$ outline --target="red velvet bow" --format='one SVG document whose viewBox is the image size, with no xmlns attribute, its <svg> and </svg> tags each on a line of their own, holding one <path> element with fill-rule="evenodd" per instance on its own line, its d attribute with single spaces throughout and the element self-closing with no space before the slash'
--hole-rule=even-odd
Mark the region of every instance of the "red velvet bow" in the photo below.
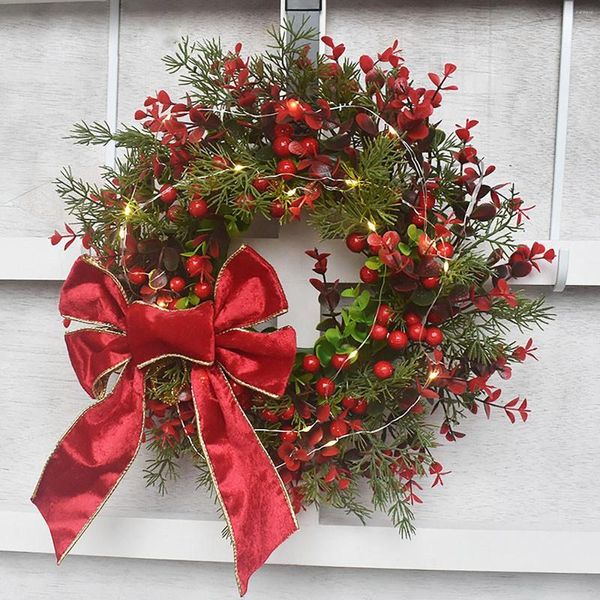
<svg viewBox="0 0 600 600">
<path fill-rule="evenodd" d="M 144 413 L 144 366 L 170 355 L 192 361 L 191 385 L 200 441 L 232 534 L 238 585 L 244 595 L 249 577 L 263 564 L 273 550 L 298 528 L 285 487 L 235 397 L 228 379 L 276 398 L 284 392 L 296 353 L 295 332 L 289 326 L 267 334 L 243 330 L 287 311 L 286 299 L 274 269 L 250 247 L 242 247 L 227 260 L 216 281 L 214 302 L 205 302 L 189 310 L 167 310 L 140 302 L 129 303 L 118 280 L 87 256 L 77 259 L 62 289 L 59 306 L 61 315 L 93 326 L 67 333 L 66 340 L 71 363 L 83 388 L 98 402 L 87 409 L 65 434 L 48 460 L 32 499 L 50 528 L 59 563 L 93 519 L 122 478 L 138 452 L 143 431 Z M 119 368 L 123 369 L 111 393 L 106 393 L 108 375 Z"/>
</svg>

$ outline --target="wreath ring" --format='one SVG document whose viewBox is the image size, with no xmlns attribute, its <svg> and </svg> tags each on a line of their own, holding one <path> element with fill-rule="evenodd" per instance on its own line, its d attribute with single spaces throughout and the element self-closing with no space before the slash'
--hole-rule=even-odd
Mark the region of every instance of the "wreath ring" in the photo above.
<svg viewBox="0 0 600 600">
<path fill-rule="evenodd" d="M 79 258 L 60 293 L 65 326 L 76 320 L 92 325 L 66 334 L 70 357 L 83 388 L 96 400 L 60 441 L 45 467 L 33 499 L 49 524 L 59 560 L 68 552 L 120 481 L 144 437 L 153 455 L 145 471 L 146 482 L 164 493 L 167 480 L 177 477 L 177 459 L 189 455 L 199 469 L 199 482 L 215 491 L 233 541 L 239 590 L 244 594 L 249 577 L 297 526 L 294 513 L 311 504 L 329 504 L 366 519 L 373 509 L 385 511 L 404 536 L 413 533 L 412 506 L 421 502 L 422 481 L 429 476 L 436 487 L 448 473 L 432 454 L 440 436 L 451 443 L 464 436 L 456 427 L 467 413 L 503 411 L 512 423 L 529 415 L 526 399 L 503 402 L 493 376 L 510 377 L 512 365 L 534 355 L 532 339 L 521 345 L 511 340 L 511 325 L 524 329 L 545 324 L 551 316 L 541 299 L 529 299 L 513 291 L 509 284 L 555 256 L 540 244 L 518 245 L 513 238 L 529 215 L 514 186 L 490 184 L 495 167 L 485 165 L 473 143 L 473 118 L 447 135 L 433 117 L 445 94 L 458 88 L 449 82 L 457 67 L 447 63 L 440 73 L 428 73 L 430 87 L 416 87 L 395 41 L 374 58 L 363 54 L 357 63 L 343 57 L 345 48 L 328 37 L 321 38 L 329 52 L 310 61 L 305 41 L 314 35 L 304 27 L 273 33 L 274 47 L 269 52 L 244 58 L 241 44 L 226 52 L 217 41 L 191 43 L 185 38 L 165 61 L 169 72 L 179 72 L 188 92 L 176 102 L 162 89 L 134 114 L 141 127 L 125 126 L 114 132 L 104 123 L 76 124 L 72 137 L 80 144 L 114 143 L 125 152 L 114 167 L 105 167 L 102 185 L 88 184 L 65 169 L 56 184 L 76 225 L 50 237 L 53 244 L 71 245 L 78 236 L 94 258 Z M 308 248 L 323 313 L 314 348 L 297 350 L 291 328 L 255 327 L 288 307 L 275 270 L 256 252 L 245 246 L 228 257 L 230 243 L 246 231 L 258 217 L 284 223 L 304 219 L 325 239 L 344 238 L 347 249 L 362 259 L 357 286 L 328 279 L 328 253 Z M 358 490 L 362 480 L 371 487 L 372 499 L 366 504 Z M 106 388 L 110 373 L 121 371 L 113 389 Z"/>
</svg>

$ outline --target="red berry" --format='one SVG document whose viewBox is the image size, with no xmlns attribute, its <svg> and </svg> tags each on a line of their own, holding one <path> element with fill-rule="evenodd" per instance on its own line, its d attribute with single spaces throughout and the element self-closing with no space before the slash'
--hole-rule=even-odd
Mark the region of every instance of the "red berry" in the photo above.
<svg viewBox="0 0 600 600">
<path fill-rule="evenodd" d="M 424 337 L 425 331 L 425 327 L 420 323 L 417 323 L 409 325 L 408 330 L 408 336 L 411 340 L 415 341 L 419 341 Z"/>
<path fill-rule="evenodd" d="M 314 156 L 318 153 L 319 149 L 319 144 L 317 140 L 313 137 L 305 137 L 300 142 L 304 150 L 305 155 Z"/>
<path fill-rule="evenodd" d="M 352 413 L 360 415 L 363 414 L 367 411 L 368 405 L 367 401 L 363 398 L 359 398 L 358 400 L 357 398 L 355 405 L 351 409 Z"/>
<path fill-rule="evenodd" d="M 194 292 L 199 299 L 204 300 L 208 298 L 212 295 L 212 287 L 211 283 L 204 281 L 195 284 L 194 288 Z"/>
<path fill-rule="evenodd" d="M 285 421 L 288 421 L 292 419 L 295 413 L 295 408 L 293 404 L 290 404 L 285 410 L 280 413 L 280 418 Z"/>
<path fill-rule="evenodd" d="M 282 179 L 286 181 L 293 179 L 293 178 L 297 171 L 296 166 L 293 160 L 285 159 L 278 162 L 276 170 L 276 173 L 282 176 Z"/>
<path fill-rule="evenodd" d="M 280 136 L 276 137 L 272 143 L 272 147 L 273 151 L 277 156 L 282 158 L 290 155 L 289 149 L 289 145 L 292 140 L 288 137 Z"/>
<path fill-rule="evenodd" d="M 189 204 L 188 211 L 193 217 L 201 219 L 201 218 L 205 217 L 208 212 L 208 205 L 206 201 L 199 195 L 195 195 Z"/>
<path fill-rule="evenodd" d="M 356 399 L 351 396 L 347 396 L 343 398 L 341 403 L 344 408 L 349 410 L 353 408 L 354 407 L 356 403 Z"/>
<path fill-rule="evenodd" d="M 345 490 L 349 487 L 351 482 L 349 479 L 345 478 L 340 478 L 338 482 L 338 488 L 341 490 Z"/>
<path fill-rule="evenodd" d="M 334 354 L 331 359 L 331 364 L 334 369 L 339 370 L 346 368 L 350 365 L 350 361 L 347 354 Z"/>
<path fill-rule="evenodd" d="M 345 241 L 347 248 L 353 252 L 358 253 L 362 252 L 367 246 L 366 236 L 356 233 L 352 233 L 347 236 Z"/>
<path fill-rule="evenodd" d="M 284 432 L 280 433 L 280 438 L 284 441 L 289 442 L 295 442 L 298 436 L 297 432 L 292 430 L 289 430 Z"/>
<path fill-rule="evenodd" d="M 279 137 L 283 136 L 288 137 L 292 137 L 294 130 L 292 125 L 287 123 L 280 124 L 276 124 L 274 128 L 274 133 L 275 137 Z"/>
<path fill-rule="evenodd" d="M 403 349 L 407 346 L 409 341 L 407 334 L 400 330 L 396 330 L 389 333 L 387 340 L 388 346 L 392 349 L 398 351 Z"/>
<path fill-rule="evenodd" d="M 393 312 L 390 306 L 386 304 L 381 304 L 377 311 L 376 316 L 376 322 L 380 325 L 387 326 L 389 322 L 393 315 Z"/>
<path fill-rule="evenodd" d="M 174 187 L 169 184 L 164 184 L 159 191 L 160 198 L 164 203 L 170 204 L 176 200 L 177 196 L 177 191 Z"/>
<path fill-rule="evenodd" d="M 186 270 L 191 277 L 197 276 L 203 269 L 205 265 L 205 261 L 202 257 L 197 255 L 194 255 L 187 258 L 185 264 Z"/>
<path fill-rule="evenodd" d="M 374 365 L 373 370 L 374 374 L 380 379 L 388 379 L 393 375 L 394 371 L 394 367 L 390 362 L 386 361 L 379 361 Z"/>
<path fill-rule="evenodd" d="M 454 253 L 454 247 L 448 242 L 441 242 L 437 244 L 437 251 L 438 255 L 444 258 L 451 258 Z"/>
<path fill-rule="evenodd" d="M 274 411 L 268 409 L 264 409 L 261 413 L 262 418 L 266 421 L 271 423 L 275 423 L 279 421 L 279 417 L 278 416 Z"/>
<path fill-rule="evenodd" d="M 363 266 L 360 271 L 359 275 L 362 282 L 366 284 L 373 284 L 377 282 L 379 278 L 379 275 L 377 271 L 369 268 L 367 266 Z"/>
<path fill-rule="evenodd" d="M 166 215 L 168 220 L 172 222 L 175 222 L 181 214 L 182 210 L 181 206 L 177 205 L 171 205 L 167 210 Z"/>
<path fill-rule="evenodd" d="M 371 328 L 370 336 L 373 340 L 378 341 L 382 341 L 387 337 L 388 333 L 388 329 L 382 325 L 376 324 Z"/>
<path fill-rule="evenodd" d="M 171 279 L 169 283 L 169 286 L 172 291 L 176 293 L 179 293 L 183 291 L 185 287 L 186 283 L 184 279 L 182 277 L 176 276 Z"/>
<path fill-rule="evenodd" d="M 310 354 L 303 358 L 302 366 L 305 371 L 311 373 L 316 373 L 321 368 L 320 362 L 317 356 Z"/>
<path fill-rule="evenodd" d="M 418 314 L 411 312 L 407 312 L 404 316 L 405 323 L 408 325 L 416 324 L 421 323 L 421 318 Z"/>
<path fill-rule="evenodd" d="M 271 180 L 263 178 L 255 178 L 252 183 L 253 187 L 260 193 L 264 193 L 270 188 L 271 184 Z"/>
<path fill-rule="evenodd" d="M 438 277 L 426 277 L 421 280 L 422 285 L 427 289 L 432 289 L 436 288 L 439 284 L 439 280 L 440 281 Z"/>
<path fill-rule="evenodd" d="M 135 266 L 128 270 L 128 277 L 131 283 L 135 285 L 140 285 L 146 282 L 147 278 L 147 275 L 143 267 L 139 266 Z"/>
<path fill-rule="evenodd" d="M 329 404 L 322 404 L 317 407 L 315 415 L 317 420 L 322 423 L 329 420 L 331 413 L 331 409 Z"/>
<path fill-rule="evenodd" d="M 417 212 L 413 212 L 411 215 L 411 223 L 418 227 L 423 227 L 425 224 L 426 220 L 425 215 L 423 212 L 419 211 Z"/>
<path fill-rule="evenodd" d="M 330 425 L 330 432 L 333 437 L 338 438 L 343 436 L 347 434 L 349 430 L 349 426 L 345 421 L 340 419 L 335 419 L 337 420 L 332 421 Z"/>
<path fill-rule="evenodd" d="M 444 338 L 443 333 L 439 328 L 435 327 L 429 327 L 426 331 L 425 336 L 425 340 L 429 345 L 433 346 L 437 346 L 442 342 Z"/>
<path fill-rule="evenodd" d="M 317 382 L 315 387 L 317 394 L 323 397 L 327 398 L 331 396 L 334 392 L 336 387 L 335 383 L 330 379 L 325 377 L 321 377 Z"/>
<path fill-rule="evenodd" d="M 273 218 L 278 219 L 284 216 L 285 212 L 285 208 L 283 204 L 280 200 L 273 200 L 270 206 L 270 214 Z"/>
</svg>

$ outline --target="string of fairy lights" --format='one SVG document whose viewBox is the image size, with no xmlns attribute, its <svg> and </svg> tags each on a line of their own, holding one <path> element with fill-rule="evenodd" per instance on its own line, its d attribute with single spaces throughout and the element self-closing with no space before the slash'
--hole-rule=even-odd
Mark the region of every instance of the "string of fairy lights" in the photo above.
<svg viewBox="0 0 600 600">
<path fill-rule="evenodd" d="M 346 109 L 355 109 L 367 112 L 377 120 L 378 126 L 383 125 L 382 133 L 398 139 L 409 156 L 417 177 L 417 182 L 423 195 L 427 194 L 426 179 L 420 163 L 413 149 L 394 128 L 380 115 L 368 107 L 351 104 L 341 104 L 330 107 L 330 111 L 340 111 Z M 408 415 L 422 398 L 422 394 L 418 394 L 415 400 L 403 412 L 376 429 L 351 431 L 313 448 L 306 454 L 310 456 L 324 449 L 335 445 L 347 438 L 363 435 L 375 435 L 387 429 Z M 324 188 L 332 191 L 341 192 L 355 189 L 363 184 L 361 180 L 348 177 L 342 178 L 325 177 L 316 179 L 295 173 L 294 178 L 313 183 L 318 183 Z M 160 198 L 160 194 L 156 194 L 143 203 L 135 204 L 131 200 L 126 203 L 123 210 L 125 221 L 118 230 L 121 243 L 121 260 L 124 265 L 125 243 L 127 232 L 127 219 L 137 210 Z M 236 117 L 263 118 L 278 116 L 277 112 L 261 114 L 256 114 L 240 109 L 232 110 L 224 107 L 212 108 L 203 107 L 198 109 L 204 112 L 219 113 L 222 121 L 226 114 Z M 373 327 L 376 322 L 374 318 L 369 332 L 359 346 L 346 355 L 346 359 L 331 378 L 333 381 L 337 378 L 348 362 L 354 362 L 361 350 L 369 341 Z M 252 167 L 234 162 L 230 167 L 204 175 L 194 176 L 197 181 L 216 177 L 220 174 L 230 172 L 238 173 Z M 186 426 L 176 403 L 177 412 L 184 432 L 193 450 L 202 458 L 203 454 L 197 447 L 192 438 L 186 430 Z M 440 375 L 438 369 L 433 367 L 429 370 L 425 383 L 425 389 Z M 307 187 L 297 186 L 284 191 L 288 198 L 297 197 L 297 193 L 307 191 Z M 272 434 L 289 433 L 289 429 L 277 429 L 255 428 L 255 432 Z M 369 232 L 376 233 L 378 228 L 372 217 L 368 217 L 364 225 Z M 375 315 L 381 306 L 385 277 L 385 272 L 379 290 Z M 296 431 L 300 434 L 309 433 L 320 421 L 315 421 Z M 265 179 L 281 179 L 283 174 L 262 174 L 257 171 L 255 175 Z M 441 286 L 426 312 L 424 320 L 428 318 L 430 312 L 440 296 Z M 476 199 L 483 175 L 480 169 L 481 176 L 472 195 Z M 449 259 L 443 257 L 443 272 L 449 271 Z M 427 226 L 432 224 L 427 218 L 427 211 L 423 211 L 422 217 Z M 169 107 L 164 119 L 172 118 Z M 414 210 L 413 206 L 401 197 L 401 202 L 408 204 Z M 288 103 L 300 104 L 297 100 L 291 99 Z M 286 463 L 282 463 L 275 467 L 280 470 Z M 437 238 L 433 237 L 430 243 L 435 244 Z M 341 190 L 339 184 L 343 184 L 347 187 Z M 419 344 L 423 345 L 423 341 L 419 339 Z"/>
</svg>

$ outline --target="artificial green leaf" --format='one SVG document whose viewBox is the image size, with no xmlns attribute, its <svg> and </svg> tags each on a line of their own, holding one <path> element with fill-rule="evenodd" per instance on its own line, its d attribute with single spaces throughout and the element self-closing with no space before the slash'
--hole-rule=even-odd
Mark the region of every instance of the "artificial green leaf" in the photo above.
<svg viewBox="0 0 600 600">
<path fill-rule="evenodd" d="M 407 234 L 409 238 L 415 242 L 417 242 L 420 236 L 423 232 L 413 224 L 410 224 L 407 229 Z"/>
<path fill-rule="evenodd" d="M 374 270 L 378 270 L 382 265 L 383 264 L 380 258 L 378 257 L 369 257 L 365 262 L 365 266 L 366 266 L 370 269 Z"/>
<path fill-rule="evenodd" d="M 327 340 L 336 348 L 341 340 L 341 334 L 338 328 L 331 328 L 326 330 L 324 335 Z"/>
<path fill-rule="evenodd" d="M 398 247 L 399 251 L 406 256 L 410 255 L 412 251 L 409 245 L 406 244 L 402 242 L 401 241 L 398 245 Z"/>
<path fill-rule="evenodd" d="M 358 287 L 350 288 L 346 288 L 341 292 L 341 296 L 347 298 L 354 298 L 357 296 L 359 288 Z"/>
<path fill-rule="evenodd" d="M 183 297 L 178 300 L 175 305 L 177 309 L 183 309 L 188 307 L 188 303 L 189 301 L 187 297 Z"/>
<path fill-rule="evenodd" d="M 332 357 L 335 352 L 335 349 L 332 344 L 322 337 L 317 343 L 315 348 L 315 352 L 320 361 L 324 365 L 328 365 Z"/>
<path fill-rule="evenodd" d="M 371 298 L 370 293 L 365 289 L 358 297 L 354 303 L 353 307 L 357 308 L 359 311 L 363 311 L 368 305 Z"/>
<path fill-rule="evenodd" d="M 368 333 L 354 329 L 350 334 L 353 339 L 360 343 L 364 342 L 367 338 L 368 337 Z"/>
</svg>

